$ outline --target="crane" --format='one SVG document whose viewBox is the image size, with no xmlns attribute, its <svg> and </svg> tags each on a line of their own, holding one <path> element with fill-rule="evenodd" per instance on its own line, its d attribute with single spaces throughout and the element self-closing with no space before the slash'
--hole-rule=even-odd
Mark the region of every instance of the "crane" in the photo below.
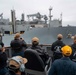
<svg viewBox="0 0 76 75">
<path fill-rule="evenodd" d="M 3 19 L 3 13 L 0 14 L 1 19 Z"/>
</svg>

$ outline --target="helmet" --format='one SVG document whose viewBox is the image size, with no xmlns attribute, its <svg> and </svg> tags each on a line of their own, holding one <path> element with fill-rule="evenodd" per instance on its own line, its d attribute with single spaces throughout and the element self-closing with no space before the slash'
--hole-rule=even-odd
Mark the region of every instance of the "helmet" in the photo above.
<svg viewBox="0 0 76 75">
<path fill-rule="evenodd" d="M 12 57 L 9 61 L 9 67 L 11 67 L 11 65 L 16 66 L 14 67 L 19 68 L 20 71 L 23 72 L 25 71 L 25 67 L 24 64 L 27 63 L 27 59 L 25 58 L 20 57 L 22 56 L 14 56 L 16 57 Z M 14 69 L 13 66 L 12 68 Z"/>
<path fill-rule="evenodd" d="M 61 48 L 62 52 L 62 54 L 66 56 L 70 56 L 72 54 L 72 50 L 70 46 L 67 45 Z"/>
<path fill-rule="evenodd" d="M 37 41 L 35 42 L 39 42 L 39 39 L 37 37 L 33 37 L 35 38 L 32 38 L 32 42 Z"/>
</svg>

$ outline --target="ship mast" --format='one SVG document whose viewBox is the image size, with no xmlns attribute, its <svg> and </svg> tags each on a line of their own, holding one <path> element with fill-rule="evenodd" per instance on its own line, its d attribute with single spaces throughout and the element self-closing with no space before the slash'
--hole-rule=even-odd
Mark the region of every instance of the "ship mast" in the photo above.
<svg viewBox="0 0 76 75">
<path fill-rule="evenodd" d="M 12 25 L 13 33 L 16 33 L 16 19 L 15 14 L 15 10 L 11 10 L 11 17 Z"/>
<path fill-rule="evenodd" d="M 62 25 L 62 13 L 61 12 L 60 17 L 61 21 L 60 19 L 61 22 L 61 27 Z"/>
<path fill-rule="evenodd" d="M 53 16 L 51 15 L 52 7 L 50 7 L 49 10 L 49 28 L 51 24 L 51 20 Z"/>
</svg>

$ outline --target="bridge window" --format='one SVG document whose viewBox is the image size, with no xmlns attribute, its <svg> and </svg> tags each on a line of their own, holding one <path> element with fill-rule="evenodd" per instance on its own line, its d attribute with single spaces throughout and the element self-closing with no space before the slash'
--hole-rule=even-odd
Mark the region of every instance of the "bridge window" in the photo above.
<svg viewBox="0 0 76 75">
<path fill-rule="evenodd" d="M 22 34 L 26 31 L 20 31 L 20 34 Z"/>
<path fill-rule="evenodd" d="M 10 31 L 6 31 L 3 33 L 7 34 L 10 34 Z"/>
</svg>

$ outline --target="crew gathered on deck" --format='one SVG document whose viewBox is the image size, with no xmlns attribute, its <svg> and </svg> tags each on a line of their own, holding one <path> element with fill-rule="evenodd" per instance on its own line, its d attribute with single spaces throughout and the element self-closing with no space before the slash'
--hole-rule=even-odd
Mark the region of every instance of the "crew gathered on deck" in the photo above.
<svg viewBox="0 0 76 75">
<path fill-rule="evenodd" d="M 69 56 L 72 54 L 72 50 L 70 46 L 67 45 L 61 48 L 61 49 L 63 56 L 61 59 L 58 59 L 54 61 L 51 67 L 48 75 L 76 75 L 76 63 L 70 60 Z"/>
<path fill-rule="evenodd" d="M 41 47 L 39 43 L 39 38 L 37 37 L 33 37 L 31 41 L 30 39 L 31 43 L 31 46 L 27 46 L 27 44 L 23 38 L 22 38 L 20 33 L 16 33 L 13 40 L 10 43 L 10 45 L 12 53 L 12 55 L 11 53 L 12 57 L 8 59 L 7 55 L 5 51 L 6 50 L 4 46 L 4 43 L 2 42 L 0 42 L 0 75 L 28 75 L 30 74 L 26 73 L 26 69 L 28 71 L 26 66 L 28 66 L 29 61 L 30 62 L 27 56 L 28 56 L 31 51 L 32 53 L 30 54 L 37 53 L 36 55 L 40 57 L 37 59 L 41 59 L 43 63 L 44 67 L 45 68 L 47 64 L 48 59 L 51 58 L 50 61 L 51 66 L 48 66 L 47 70 L 48 69 L 49 69 L 48 74 L 49 75 L 76 75 L 76 34 L 73 39 L 73 44 L 69 45 L 64 44 L 62 40 L 63 39 L 63 35 L 62 34 L 58 34 L 57 36 L 57 40 L 51 45 L 51 50 L 49 50 L 53 52 L 53 56 L 52 57 L 48 54 L 47 50 L 43 49 L 42 45 Z M 32 67 L 36 67 L 35 62 L 36 64 L 36 61 L 32 59 L 33 60 L 29 59 L 34 62 L 35 61 L 34 66 Z M 29 64 L 30 66 L 31 64 L 31 63 Z M 46 70 L 44 69 L 43 69 L 44 71 Z M 30 69 L 29 73 L 31 71 Z M 32 55 L 31 56 L 32 58 Z M 38 62 L 37 63 L 38 65 Z"/>
</svg>

